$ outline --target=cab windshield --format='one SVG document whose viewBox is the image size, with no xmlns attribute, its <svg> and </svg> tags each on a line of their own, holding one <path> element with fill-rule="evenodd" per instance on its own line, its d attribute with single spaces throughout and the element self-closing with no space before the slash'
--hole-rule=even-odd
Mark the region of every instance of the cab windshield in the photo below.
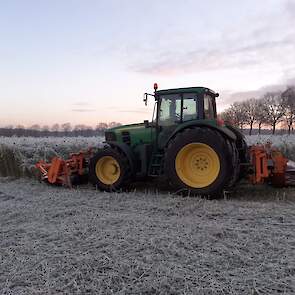
<svg viewBox="0 0 295 295">
<path fill-rule="evenodd" d="M 160 96 L 159 103 L 159 126 L 168 126 L 177 124 L 177 123 L 191 120 L 198 119 L 198 106 L 197 102 L 198 102 L 196 94 L 173 94 L 169 95 L 164 95 Z"/>
</svg>

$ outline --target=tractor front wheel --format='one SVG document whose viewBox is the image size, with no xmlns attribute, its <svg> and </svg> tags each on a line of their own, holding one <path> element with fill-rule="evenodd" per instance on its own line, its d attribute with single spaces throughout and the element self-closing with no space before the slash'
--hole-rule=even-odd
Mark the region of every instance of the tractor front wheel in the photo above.
<svg viewBox="0 0 295 295">
<path fill-rule="evenodd" d="M 90 182 L 98 188 L 104 191 L 115 191 L 121 189 L 128 182 L 129 176 L 129 163 L 127 158 L 119 151 L 112 148 L 107 148 L 98 152 L 90 159 L 89 170 L 89 178 Z"/>
</svg>

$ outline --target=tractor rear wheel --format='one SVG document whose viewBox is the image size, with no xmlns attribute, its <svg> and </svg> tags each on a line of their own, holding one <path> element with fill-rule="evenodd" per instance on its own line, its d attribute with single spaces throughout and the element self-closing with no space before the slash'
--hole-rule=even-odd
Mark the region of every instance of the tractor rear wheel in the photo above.
<svg viewBox="0 0 295 295">
<path fill-rule="evenodd" d="M 171 141 L 166 150 L 164 168 L 170 183 L 174 189 L 182 191 L 189 191 L 196 195 L 217 196 L 221 194 L 223 190 L 230 182 L 233 176 L 233 165 L 232 148 L 219 132 L 206 128 L 196 127 L 187 129 L 177 134 Z"/>
<path fill-rule="evenodd" d="M 117 150 L 109 147 L 99 151 L 90 159 L 89 168 L 89 178 L 90 182 L 98 188 L 105 191 L 115 191 L 123 188 L 127 183 L 129 179 L 130 175 L 130 169 L 128 160 L 124 154 Z"/>
</svg>

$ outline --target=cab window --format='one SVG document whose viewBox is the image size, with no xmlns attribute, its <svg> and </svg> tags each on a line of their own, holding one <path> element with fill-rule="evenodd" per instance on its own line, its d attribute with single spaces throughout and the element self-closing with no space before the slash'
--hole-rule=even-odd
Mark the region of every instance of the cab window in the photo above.
<svg viewBox="0 0 295 295">
<path fill-rule="evenodd" d="M 207 119 L 215 119 L 215 112 L 213 106 L 213 98 L 209 95 L 205 94 L 204 97 L 204 118 Z"/>
<path fill-rule="evenodd" d="M 183 97 L 183 114 L 182 121 L 186 121 L 193 120 L 198 118 L 197 103 L 197 98 L 196 94 L 184 94 Z"/>
<path fill-rule="evenodd" d="M 164 126 L 174 125 L 175 124 L 180 121 L 181 117 L 181 99 L 180 95 L 166 95 L 162 97 L 161 98 L 161 102 L 159 112 L 159 125 Z"/>
</svg>

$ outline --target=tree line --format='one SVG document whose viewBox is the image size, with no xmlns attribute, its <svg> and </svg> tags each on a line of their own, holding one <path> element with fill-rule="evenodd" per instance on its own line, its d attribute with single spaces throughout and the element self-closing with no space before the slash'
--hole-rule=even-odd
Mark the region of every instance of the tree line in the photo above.
<svg viewBox="0 0 295 295">
<path fill-rule="evenodd" d="M 252 134 L 253 128 L 258 128 L 258 132 L 260 135 L 262 127 L 271 129 L 274 135 L 279 124 L 281 128 L 287 129 L 289 134 L 293 131 L 293 127 L 295 118 L 295 86 L 290 86 L 284 91 L 267 92 L 260 98 L 253 98 L 238 102 L 233 103 L 232 105 L 221 114 L 222 120 L 228 121 L 237 126 L 241 129 L 248 128 L 250 136 Z"/>
<path fill-rule="evenodd" d="M 53 136 L 57 137 L 68 136 L 83 136 L 87 137 L 92 136 L 103 136 L 106 129 L 116 127 L 122 124 L 117 122 L 113 122 L 107 123 L 102 122 L 97 124 L 94 128 L 83 124 L 74 125 L 73 127 L 71 123 L 60 124 L 56 123 L 51 126 L 47 125 L 40 126 L 39 124 L 35 124 L 31 126 L 26 128 L 25 126 L 21 125 L 14 126 L 10 125 L 2 128 L 0 128 L 0 136 L 9 136 L 7 137 L 16 136 L 21 136 L 44 137 Z"/>
</svg>

